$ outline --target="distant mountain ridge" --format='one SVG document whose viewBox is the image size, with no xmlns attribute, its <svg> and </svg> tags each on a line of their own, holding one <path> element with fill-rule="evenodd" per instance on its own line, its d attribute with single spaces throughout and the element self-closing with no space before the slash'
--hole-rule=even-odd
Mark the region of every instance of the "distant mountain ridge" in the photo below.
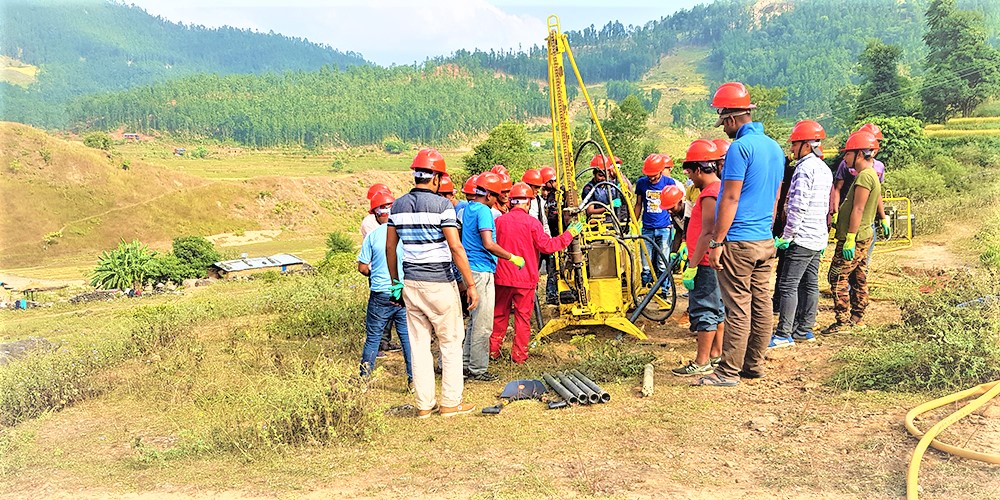
<svg viewBox="0 0 1000 500">
<path fill-rule="evenodd" d="M 0 54 L 40 68 L 35 84 L 26 90 L 0 81 L 0 94 L 4 102 L 3 119 L 53 127 L 65 126 L 64 105 L 77 96 L 94 93 L 116 91 L 197 74 L 211 73 L 222 74 L 320 70 L 324 66 L 341 68 L 369 64 L 359 53 L 344 52 L 300 38 L 227 27 L 214 29 L 171 22 L 149 14 L 139 7 L 93 0 L 71 2 L 43 0 L 6 5 L 0 18 Z M 47 112 L 39 113 L 39 107 L 46 108 Z"/>
</svg>

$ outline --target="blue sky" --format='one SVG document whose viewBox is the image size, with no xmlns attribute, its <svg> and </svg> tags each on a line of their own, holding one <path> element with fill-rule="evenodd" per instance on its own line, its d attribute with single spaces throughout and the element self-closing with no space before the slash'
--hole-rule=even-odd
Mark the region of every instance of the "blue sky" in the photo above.
<svg viewBox="0 0 1000 500">
<path fill-rule="evenodd" d="M 593 24 L 598 27 L 615 18 L 625 24 L 641 24 L 709 0 L 622 0 L 618 1 L 572 0 L 529 1 L 523 0 L 284 0 L 123 0 L 172 21 L 216 27 L 225 25 L 304 38 L 342 50 L 360 52 L 369 60 L 383 65 L 419 62 L 429 56 L 446 55 L 458 49 L 504 49 L 540 43 L 546 34 L 546 17 L 550 14 L 559 15 L 563 29 L 580 29 Z"/>
</svg>

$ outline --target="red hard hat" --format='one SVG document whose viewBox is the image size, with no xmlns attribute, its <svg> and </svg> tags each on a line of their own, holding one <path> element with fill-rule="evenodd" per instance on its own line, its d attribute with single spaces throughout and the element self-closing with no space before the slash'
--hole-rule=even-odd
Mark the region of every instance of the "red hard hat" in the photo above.
<svg viewBox="0 0 1000 500">
<path fill-rule="evenodd" d="M 498 165 L 494 165 L 491 169 L 490 172 L 497 174 L 502 174 L 509 175 L 508 169 L 504 166 L 500 164 L 496 164 Z"/>
<path fill-rule="evenodd" d="M 462 193 L 469 195 L 474 195 L 476 186 L 476 180 L 478 176 L 470 176 L 464 184 L 462 189 Z"/>
<path fill-rule="evenodd" d="M 608 157 L 603 155 L 597 154 L 592 159 L 590 163 L 590 167 L 597 167 L 602 169 L 606 169 L 610 166 Z"/>
<path fill-rule="evenodd" d="M 880 127 L 872 123 L 866 123 L 859 128 L 859 131 L 867 131 L 873 134 L 877 140 L 882 141 L 884 137 Z"/>
<path fill-rule="evenodd" d="M 543 182 L 543 183 L 547 182 L 551 180 L 555 180 L 557 176 L 556 171 L 553 167 L 545 165 L 539 169 Z"/>
<path fill-rule="evenodd" d="M 721 159 L 723 156 L 714 142 L 706 139 L 699 139 L 692 142 L 687 150 L 684 162 L 694 162 L 715 161 Z"/>
<path fill-rule="evenodd" d="M 675 184 L 670 184 L 662 189 L 660 196 L 660 203 L 661 209 L 670 209 L 676 206 L 684 197 L 684 192 L 680 187 Z"/>
<path fill-rule="evenodd" d="M 793 127 L 788 142 L 813 141 L 820 140 L 826 138 L 825 130 L 818 122 L 810 120 L 801 120 Z"/>
<path fill-rule="evenodd" d="M 864 150 L 877 150 L 879 146 L 877 139 L 870 131 L 860 130 L 850 135 L 841 151 Z"/>
<path fill-rule="evenodd" d="M 498 194 L 502 191 L 502 182 L 500 176 L 491 172 L 486 172 L 479 175 L 476 179 L 476 186 L 490 192 Z"/>
<path fill-rule="evenodd" d="M 522 177 L 521 181 L 531 186 L 542 186 L 545 182 L 541 173 L 539 169 L 530 169 L 526 170 Z"/>
<path fill-rule="evenodd" d="M 520 198 L 530 198 L 534 197 L 534 191 L 530 185 L 524 182 L 518 182 L 512 186 L 509 197 L 513 199 Z"/>
<path fill-rule="evenodd" d="M 410 167 L 412 169 L 421 169 L 443 174 L 447 173 L 444 159 L 436 149 L 430 148 L 425 148 L 418 151 Z"/>
<path fill-rule="evenodd" d="M 673 167 L 674 163 L 672 159 L 669 155 L 652 153 L 644 161 L 642 173 L 647 176 L 653 176 L 662 173 L 665 169 Z"/>
<path fill-rule="evenodd" d="M 377 183 L 371 186 L 368 190 L 366 198 L 370 201 L 376 193 L 382 192 L 391 194 L 391 191 L 385 184 Z"/>
<path fill-rule="evenodd" d="M 737 82 L 729 82 L 721 85 L 714 94 L 712 101 L 711 106 L 716 108 L 723 109 L 729 108 L 736 109 L 752 109 L 756 107 L 751 101 L 750 95 L 744 84 Z"/>
<path fill-rule="evenodd" d="M 395 199 L 390 193 L 384 192 L 377 192 L 370 200 L 370 213 L 373 212 L 377 208 L 384 205 L 393 203 Z"/>
<path fill-rule="evenodd" d="M 501 191 L 509 191 L 512 187 L 513 184 L 511 179 L 507 173 L 498 174 L 500 179 L 501 185 Z"/>
<path fill-rule="evenodd" d="M 730 140 L 722 139 L 713 139 L 712 141 L 716 146 L 720 152 L 720 159 L 726 155 L 731 144 Z"/>
<path fill-rule="evenodd" d="M 454 184 L 450 177 L 446 174 L 442 176 L 440 185 L 438 191 L 439 194 L 454 193 L 455 189 Z"/>
<path fill-rule="evenodd" d="M 621 165 L 623 164 L 623 160 L 619 157 L 615 156 L 614 159 L 616 164 Z"/>
</svg>

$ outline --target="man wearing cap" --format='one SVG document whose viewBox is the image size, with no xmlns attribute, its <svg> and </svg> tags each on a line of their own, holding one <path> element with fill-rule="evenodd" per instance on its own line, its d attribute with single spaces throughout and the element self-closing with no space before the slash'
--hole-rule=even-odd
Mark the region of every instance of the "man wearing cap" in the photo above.
<svg viewBox="0 0 1000 500">
<path fill-rule="evenodd" d="M 394 324 L 400 339 L 406 370 L 408 388 L 412 387 L 412 375 L 411 356 L 405 308 L 398 303 L 394 303 L 390 295 L 391 280 L 386 259 L 387 222 L 394 199 L 390 193 L 379 192 L 374 194 L 370 201 L 371 211 L 379 225 L 364 237 L 357 259 L 358 271 L 369 278 L 370 292 L 366 310 L 366 338 L 361 359 L 360 374 L 368 377 L 374 369 L 381 341 L 389 324 Z M 402 247 L 397 244 L 397 261 L 402 255 Z"/>
<path fill-rule="evenodd" d="M 738 385 L 740 378 L 759 378 L 763 376 L 764 355 L 772 332 L 772 308 L 769 282 L 774 254 L 772 227 L 774 208 L 782 179 L 785 158 L 783 150 L 775 141 L 764 134 L 763 124 L 751 120 L 752 102 L 743 83 L 731 82 L 720 86 L 713 97 L 712 106 L 718 109 L 719 117 L 717 123 L 733 141 L 726 154 L 718 200 L 716 225 L 709 246 L 709 262 L 717 270 L 726 313 L 726 326 L 723 341 L 722 359 L 712 374 L 699 379 L 694 384 L 726 387 Z"/>
<path fill-rule="evenodd" d="M 794 345 L 795 341 L 805 342 L 814 341 L 813 328 L 815 324 L 819 296 L 818 277 L 820 258 L 828 243 L 828 231 L 826 222 L 827 196 L 833 181 L 830 170 L 822 159 L 821 140 L 826 137 L 825 131 L 819 123 L 811 120 L 802 120 L 794 126 L 790 135 L 791 151 L 796 160 L 787 195 L 785 223 L 781 234 L 775 238 L 774 247 L 784 251 L 782 269 L 778 276 L 776 286 L 778 298 L 779 316 L 778 324 L 769 344 L 769 348 L 780 348 Z"/>
<path fill-rule="evenodd" d="M 473 281 L 468 283 L 477 290 L 480 301 L 479 307 L 471 312 L 466 331 L 463 354 L 465 375 L 471 380 L 488 382 L 496 380 L 499 376 L 488 371 L 490 348 L 490 337 L 492 332 L 495 302 L 495 275 L 498 258 L 511 262 L 519 268 L 525 266 L 525 259 L 506 250 L 497 243 L 496 225 L 491 211 L 500 200 L 501 192 L 505 186 L 499 174 L 488 172 L 479 175 L 474 199 L 463 211 L 462 230 L 462 242 L 467 252 Z"/>
<path fill-rule="evenodd" d="M 476 407 L 463 401 L 462 352 L 464 333 L 458 287 L 451 268 L 453 261 L 467 284 L 473 282 L 468 260 L 461 241 L 454 209 L 450 203 L 436 193 L 447 169 L 444 160 L 436 150 L 428 148 L 419 151 L 410 166 L 413 171 L 415 187 L 393 203 L 387 225 L 386 259 L 391 279 L 390 294 L 394 302 L 405 302 L 418 419 L 427 418 L 436 412 L 447 417 L 471 413 Z M 434 364 L 431 346 L 431 336 L 436 334 L 441 354 L 442 374 L 440 406 L 436 398 Z M 475 287 L 469 286 L 466 292 L 470 311 L 477 308 L 479 298 Z M 402 274 L 397 258 L 397 244 L 402 241 L 402 270 L 406 276 L 405 282 L 401 280 Z"/>
<path fill-rule="evenodd" d="M 674 166 L 672 158 L 667 155 L 652 153 L 645 159 L 642 171 L 644 175 L 636 181 L 636 203 L 633 211 L 642 222 L 641 236 L 650 260 L 642 259 L 642 270 L 641 277 L 643 286 L 654 282 L 649 262 L 656 268 L 657 274 L 663 274 L 670 271 L 667 260 L 671 250 L 673 238 L 673 222 L 669 211 L 677 207 L 661 208 L 660 192 L 668 185 L 679 185 L 676 181 L 663 172 Z M 651 245 L 660 250 L 655 252 Z M 669 287 L 669 283 L 665 281 L 664 286 Z"/>
<path fill-rule="evenodd" d="M 828 276 L 834 301 L 835 322 L 821 332 L 827 334 L 849 332 L 852 327 L 861 323 L 868 303 L 867 270 L 866 254 L 869 250 L 868 244 L 873 235 L 873 224 L 881 196 L 881 184 L 874 169 L 874 154 L 878 147 L 877 139 L 870 132 L 861 130 L 850 135 L 844 148 L 844 161 L 858 173 L 841 207 L 836 227 L 836 246 Z"/>
<path fill-rule="evenodd" d="M 550 254 L 566 248 L 583 227 L 578 221 L 571 224 L 567 231 L 556 237 L 550 237 L 544 233 L 541 223 L 526 212 L 534 195 L 533 189 L 527 184 L 522 182 L 513 185 L 511 192 L 511 210 L 496 220 L 498 243 L 504 248 L 509 248 L 525 257 L 525 265 L 519 266 L 512 262 L 502 261 L 498 263 L 496 274 L 496 306 L 494 310 L 490 346 L 490 357 L 497 360 L 500 356 L 500 348 L 505 337 L 512 309 L 514 314 L 514 338 L 511 351 L 511 359 L 516 363 L 524 363 L 528 356 L 527 348 L 530 337 L 530 326 L 529 322 L 538 280 L 538 253 Z"/>
</svg>

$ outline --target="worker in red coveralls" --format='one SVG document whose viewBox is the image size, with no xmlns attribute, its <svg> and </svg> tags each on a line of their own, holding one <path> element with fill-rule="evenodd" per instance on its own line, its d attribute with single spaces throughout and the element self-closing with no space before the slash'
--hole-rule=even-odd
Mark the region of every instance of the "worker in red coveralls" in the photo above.
<svg viewBox="0 0 1000 500">
<path fill-rule="evenodd" d="M 510 251 L 522 256 L 526 261 L 521 269 L 503 260 L 498 262 L 495 277 L 495 300 L 493 329 L 490 341 L 490 355 L 493 360 L 500 358 L 500 348 L 505 338 L 511 310 L 514 312 L 514 335 L 511 357 L 515 363 L 524 363 L 528 356 L 527 348 L 530 337 L 529 319 L 533 307 L 535 290 L 538 282 L 538 266 L 539 252 L 549 254 L 565 249 L 582 228 L 582 224 L 577 221 L 570 225 L 567 231 L 556 237 L 547 236 L 540 221 L 528 213 L 531 201 L 536 195 L 528 184 L 520 182 L 512 186 L 510 196 L 511 208 L 509 212 L 496 219 L 496 229 L 497 245 L 510 245 Z"/>
</svg>

